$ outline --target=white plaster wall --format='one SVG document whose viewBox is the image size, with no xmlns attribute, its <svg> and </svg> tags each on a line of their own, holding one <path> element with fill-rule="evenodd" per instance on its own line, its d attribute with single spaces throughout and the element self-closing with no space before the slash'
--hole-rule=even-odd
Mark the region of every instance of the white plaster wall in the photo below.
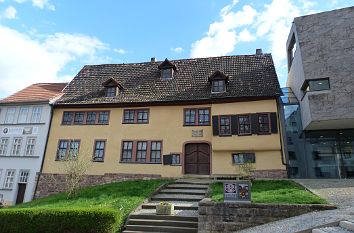
<svg viewBox="0 0 354 233">
<path fill-rule="evenodd" d="M 47 136 L 51 112 L 51 108 L 49 104 L 30 104 L 26 105 L 0 105 L 0 138 L 4 137 L 9 138 L 8 148 L 5 156 L 0 156 L 0 168 L 1 172 L 0 181 L 0 194 L 3 194 L 3 198 L 6 204 L 14 204 L 16 201 L 18 189 L 18 185 L 20 170 L 29 170 L 29 175 L 25 193 L 24 202 L 32 200 L 35 187 L 35 180 L 37 172 L 39 172 L 43 158 Z M 10 190 L 4 189 L 5 178 L 7 169 L 16 170 L 13 189 Z M 27 139 L 29 137 L 36 137 L 36 142 L 34 152 L 34 156 L 28 157 L 24 156 Z M 10 156 L 14 137 L 21 137 L 22 140 L 20 156 Z M 30 123 L 31 115 L 33 106 L 42 106 L 42 110 L 40 123 Z M 13 124 L 4 124 L 7 107 L 16 107 L 15 120 Z M 25 106 L 29 108 L 27 123 L 18 124 L 17 121 L 20 108 Z M 21 128 L 32 128 L 32 134 L 21 134 Z M 5 134 L 3 130 L 6 128 L 10 131 Z M 18 129 L 18 132 L 10 132 L 14 129 Z"/>
</svg>

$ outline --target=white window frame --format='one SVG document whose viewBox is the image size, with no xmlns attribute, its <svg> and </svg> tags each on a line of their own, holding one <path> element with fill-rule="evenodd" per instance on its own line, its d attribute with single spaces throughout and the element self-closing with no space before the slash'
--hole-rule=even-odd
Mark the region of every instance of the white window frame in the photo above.
<svg viewBox="0 0 354 233">
<path fill-rule="evenodd" d="M 8 107 L 6 113 L 4 123 L 7 124 L 13 124 L 15 119 L 16 109 L 16 107 Z"/>
<path fill-rule="evenodd" d="M 40 123 L 41 119 L 42 110 L 42 106 L 34 106 L 32 109 L 31 119 L 31 123 Z"/>
<path fill-rule="evenodd" d="M 29 109 L 28 107 L 21 107 L 19 111 L 17 122 L 18 123 L 27 123 L 27 121 Z"/>
<path fill-rule="evenodd" d="M 0 156 L 6 156 L 7 152 L 10 139 L 7 137 L 3 137 L 1 138 L 0 139 Z M 3 140 L 7 140 L 6 144 L 3 144 Z"/>
<path fill-rule="evenodd" d="M 25 156 L 34 156 L 36 141 L 36 137 L 28 137 L 26 141 L 25 152 Z M 31 141 L 31 145 L 30 143 Z"/>
<path fill-rule="evenodd" d="M 16 170 L 14 169 L 9 169 L 7 170 L 6 170 L 4 182 L 4 189 L 13 189 L 15 176 L 16 174 Z M 11 172 L 11 176 L 9 176 L 9 172 Z"/>
<path fill-rule="evenodd" d="M 29 173 L 30 175 L 30 170 L 20 170 L 19 175 L 19 179 L 18 183 L 28 183 Z"/>
<path fill-rule="evenodd" d="M 21 152 L 21 150 L 23 138 L 19 137 L 15 137 L 14 139 L 13 137 L 13 142 L 11 150 L 11 156 L 20 156 Z M 15 143 L 18 138 L 20 141 L 20 143 L 19 144 L 15 144 Z M 18 146 L 18 148 L 16 148 L 16 151 L 18 151 L 18 153 L 14 153 L 15 149 L 15 146 Z"/>
</svg>

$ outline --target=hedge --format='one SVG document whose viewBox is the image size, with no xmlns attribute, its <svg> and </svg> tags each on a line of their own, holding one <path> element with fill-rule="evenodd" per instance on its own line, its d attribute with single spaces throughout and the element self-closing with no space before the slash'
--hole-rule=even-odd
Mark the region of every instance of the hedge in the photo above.
<svg viewBox="0 0 354 233">
<path fill-rule="evenodd" d="M 0 232 L 13 233 L 110 233 L 117 232 L 123 221 L 121 214 L 117 211 L 110 209 L 74 208 L 49 209 L 39 208 L 24 208 L 22 209 L 19 208 L 15 209 L 4 209 L 0 210 Z"/>
</svg>

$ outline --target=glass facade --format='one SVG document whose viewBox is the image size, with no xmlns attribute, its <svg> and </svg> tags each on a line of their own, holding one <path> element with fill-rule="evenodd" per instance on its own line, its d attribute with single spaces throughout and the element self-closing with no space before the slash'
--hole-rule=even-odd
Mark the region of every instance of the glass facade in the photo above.
<svg viewBox="0 0 354 233">
<path fill-rule="evenodd" d="M 303 131 L 302 129 L 300 109 L 298 101 L 292 92 L 290 88 L 283 88 L 282 104 L 284 112 L 285 133 L 284 137 L 285 145 L 285 149 L 287 153 L 287 158 L 289 177 L 294 178 L 354 178 L 354 129 L 321 130 L 309 131 Z"/>
</svg>

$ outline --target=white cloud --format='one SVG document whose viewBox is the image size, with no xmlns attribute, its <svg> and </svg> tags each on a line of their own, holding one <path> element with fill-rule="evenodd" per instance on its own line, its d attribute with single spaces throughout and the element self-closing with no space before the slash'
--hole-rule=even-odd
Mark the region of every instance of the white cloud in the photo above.
<svg viewBox="0 0 354 233">
<path fill-rule="evenodd" d="M 124 49 L 120 48 L 114 48 L 113 51 L 118 53 L 121 54 L 125 54 L 126 52 Z"/>
<path fill-rule="evenodd" d="M 76 74 L 71 74 L 60 75 L 68 64 L 73 61 L 77 61 L 81 62 L 92 59 L 96 62 L 102 58 L 98 54 L 108 46 L 99 40 L 85 35 L 75 34 L 58 33 L 46 37 L 43 42 L 34 39 L 26 34 L 17 31 L 7 27 L 0 25 L 0 36 L 1 40 L 0 47 L 0 68 L 1 72 L 0 77 L 0 91 L 1 95 L 7 95 L 36 82 L 50 82 L 67 81 Z"/>
<path fill-rule="evenodd" d="M 234 50 L 237 42 L 236 37 L 236 29 L 242 26 L 248 25 L 252 24 L 257 13 L 250 5 L 244 5 L 240 11 L 234 12 L 232 11 L 233 7 L 238 3 L 234 0 L 231 4 L 224 7 L 220 12 L 221 20 L 210 24 L 208 32 L 206 36 L 192 44 L 191 57 L 198 57 L 217 56 L 226 55 Z M 246 36 L 244 32 L 244 36 Z"/>
<path fill-rule="evenodd" d="M 33 6 L 41 9 L 48 9 L 54 11 L 55 11 L 55 6 L 48 1 L 50 0 L 31 0 Z M 12 0 L 20 4 L 21 4 L 29 1 L 27 0 Z"/>
<path fill-rule="evenodd" d="M 0 18 L 13 19 L 17 18 L 16 17 L 17 11 L 13 6 L 10 6 L 6 8 L 4 12 L 0 15 Z"/>
<path fill-rule="evenodd" d="M 48 9 L 53 11 L 55 10 L 55 6 L 48 1 L 50 0 L 32 0 L 32 5 L 41 9 L 47 8 Z"/>
<path fill-rule="evenodd" d="M 248 29 L 244 29 L 238 34 L 237 39 L 240 42 L 250 42 L 256 40 L 256 37 L 250 33 Z"/>
<path fill-rule="evenodd" d="M 171 52 L 172 51 L 176 53 L 180 53 L 183 52 L 184 49 L 181 47 L 177 47 L 175 48 L 171 48 Z"/>
</svg>

